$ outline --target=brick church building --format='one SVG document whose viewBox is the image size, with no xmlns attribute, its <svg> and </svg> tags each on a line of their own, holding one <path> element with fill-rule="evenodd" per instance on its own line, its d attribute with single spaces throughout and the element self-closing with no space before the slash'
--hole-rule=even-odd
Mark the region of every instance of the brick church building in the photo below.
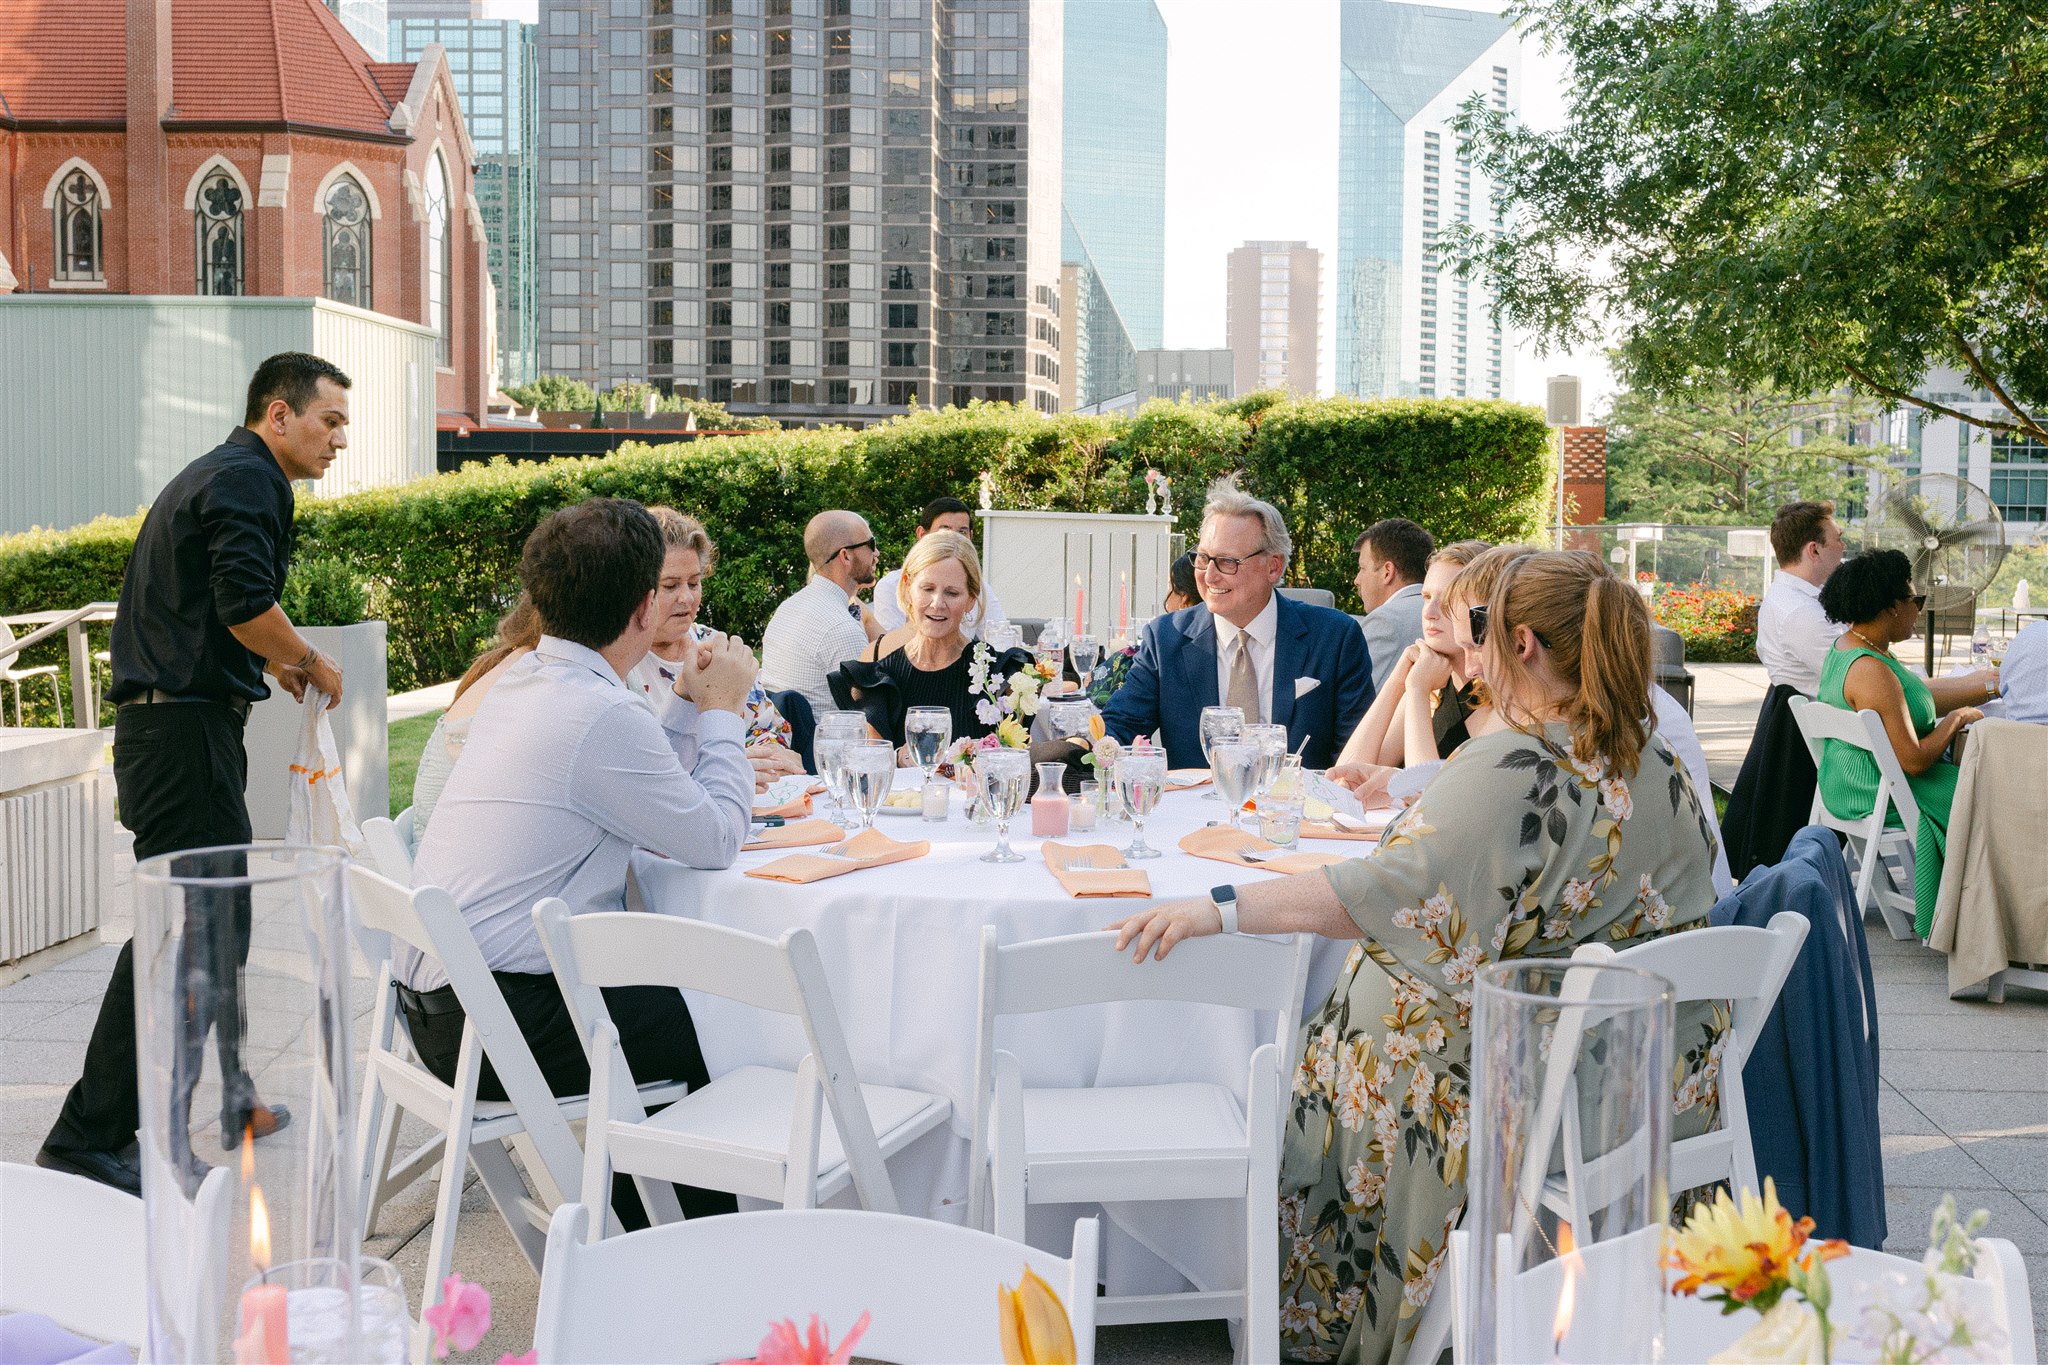
<svg viewBox="0 0 2048 1365">
<path fill-rule="evenodd" d="M 0 292 L 323 297 L 422 325 L 436 335 L 435 405 L 445 421 L 482 419 L 491 389 L 495 320 L 482 220 L 471 185 L 474 157 L 445 55 L 434 46 L 417 62 L 374 62 L 320 0 L 0 0 Z"/>
</svg>

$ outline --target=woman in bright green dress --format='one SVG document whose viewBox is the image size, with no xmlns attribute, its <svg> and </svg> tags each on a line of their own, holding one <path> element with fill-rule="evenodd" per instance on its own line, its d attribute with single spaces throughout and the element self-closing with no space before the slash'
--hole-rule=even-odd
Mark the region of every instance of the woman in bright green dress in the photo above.
<svg viewBox="0 0 2048 1365">
<path fill-rule="evenodd" d="M 1912 637 L 1926 599 L 1913 593 L 1910 560 L 1898 550 L 1879 550 L 1845 560 L 1823 586 L 1819 600 L 1829 619 L 1848 627 L 1822 663 L 1817 700 L 1852 711 L 1869 709 L 1878 715 L 1920 811 L 1915 843 L 1915 934 L 1924 939 L 1929 932 L 1945 854 L 1946 830 L 1960 769 L 1943 757 L 1958 730 L 1982 717 L 1977 705 L 1999 692 L 1996 668 L 1935 680 L 1920 679 L 1891 655 L 1892 646 Z M 1868 817 L 1876 801 L 1880 773 L 1872 754 L 1839 741 L 1827 740 L 1818 770 L 1818 788 L 1830 812 L 1843 819 Z M 1889 825 L 1902 824 L 1895 808 L 1888 815 Z"/>
</svg>

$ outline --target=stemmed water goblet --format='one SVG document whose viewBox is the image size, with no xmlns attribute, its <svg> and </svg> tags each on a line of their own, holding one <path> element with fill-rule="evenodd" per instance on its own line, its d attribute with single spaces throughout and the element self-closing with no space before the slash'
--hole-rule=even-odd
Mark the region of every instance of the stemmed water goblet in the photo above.
<svg viewBox="0 0 2048 1365">
<path fill-rule="evenodd" d="M 1062 677 L 1067 640 L 1064 620 L 1054 619 L 1046 622 L 1033 645 L 1033 653 L 1035 662 L 1047 669 L 1055 683 Z"/>
<path fill-rule="evenodd" d="M 1124 852 L 1127 859 L 1140 860 L 1160 857 L 1162 852 L 1147 845 L 1144 839 L 1144 823 L 1163 798 L 1167 768 L 1165 754 L 1156 752 L 1136 753 L 1126 752 L 1114 764 L 1114 779 L 1135 827 L 1133 842 Z"/>
<path fill-rule="evenodd" d="M 1210 755 L 1212 747 L 1218 741 L 1237 737 L 1243 730 L 1245 722 L 1243 709 L 1233 706 L 1210 706 L 1202 709 L 1198 723 L 1199 736 L 1205 764 L 1214 767 Z M 1216 800 L 1223 799 L 1216 790 L 1204 794 L 1203 799 Z"/>
<path fill-rule="evenodd" d="M 914 706 L 907 709 L 905 725 L 906 743 L 912 758 L 922 773 L 924 786 L 930 786 L 952 737 L 952 716 L 949 708 L 938 706 Z"/>
<path fill-rule="evenodd" d="M 868 738 L 868 727 L 865 717 L 859 713 L 834 712 L 818 717 L 816 724 L 814 755 L 819 776 L 825 781 L 828 796 L 834 808 L 827 818 L 843 828 L 850 828 L 843 759 L 848 745 Z"/>
<path fill-rule="evenodd" d="M 1023 806 L 1030 779 L 1029 753 L 1020 749 L 995 749 L 978 754 L 975 765 L 984 801 L 996 823 L 997 839 L 995 848 L 981 857 L 981 861 L 991 863 L 1014 863 L 1024 861 L 1023 856 L 1010 849 L 1007 837 L 1009 823 Z"/>
<path fill-rule="evenodd" d="M 877 813 L 891 788 L 896 768 L 895 746 L 885 739 L 864 739 L 843 742 L 841 762 L 851 806 L 858 814 L 858 830 L 872 830 Z"/>
<path fill-rule="evenodd" d="M 1283 761 L 1288 755 L 1288 732 L 1285 726 L 1272 723 L 1246 725 L 1241 733 L 1241 739 L 1258 744 L 1261 758 L 1254 784 L 1254 795 L 1262 798 L 1269 794 L 1280 773 Z"/>
<path fill-rule="evenodd" d="M 1084 694 L 1088 691 L 1093 673 L 1102 656 L 1101 642 L 1091 634 L 1075 634 L 1068 646 L 1075 673 Z"/>
<path fill-rule="evenodd" d="M 1259 743 L 1241 738 L 1217 740 L 1210 749 L 1211 772 L 1218 795 L 1228 806 L 1227 826 L 1234 829 L 1239 827 L 1239 816 L 1248 797 L 1252 794 L 1262 762 L 1262 751 Z"/>
</svg>

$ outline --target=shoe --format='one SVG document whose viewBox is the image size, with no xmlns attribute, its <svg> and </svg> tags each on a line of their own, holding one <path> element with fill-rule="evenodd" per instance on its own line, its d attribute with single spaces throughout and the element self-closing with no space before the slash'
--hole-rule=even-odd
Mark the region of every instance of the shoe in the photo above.
<svg viewBox="0 0 2048 1365">
<path fill-rule="evenodd" d="M 224 1113 L 221 1137 L 224 1149 L 233 1150 L 239 1146 L 245 1128 L 257 1139 L 267 1138 L 289 1125 L 291 1116 L 288 1106 L 280 1105 L 272 1107 L 258 1102 L 237 1118 L 233 1111 Z"/>
<path fill-rule="evenodd" d="M 139 1197 L 142 1183 L 138 1144 L 132 1142 L 117 1151 L 85 1151 L 55 1148 L 45 1145 L 35 1154 L 35 1165 L 83 1177 Z"/>
</svg>

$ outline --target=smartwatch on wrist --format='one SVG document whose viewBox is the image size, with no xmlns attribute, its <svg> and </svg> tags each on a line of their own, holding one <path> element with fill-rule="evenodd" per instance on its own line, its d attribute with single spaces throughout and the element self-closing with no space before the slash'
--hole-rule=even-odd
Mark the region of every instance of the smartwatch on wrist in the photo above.
<svg viewBox="0 0 2048 1365">
<path fill-rule="evenodd" d="M 1233 934 L 1238 932 L 1237 888 L 1227 884 L 1214 887 L 1208 896 L 1220 915 L 1222 933 Z"/>
</svg>

